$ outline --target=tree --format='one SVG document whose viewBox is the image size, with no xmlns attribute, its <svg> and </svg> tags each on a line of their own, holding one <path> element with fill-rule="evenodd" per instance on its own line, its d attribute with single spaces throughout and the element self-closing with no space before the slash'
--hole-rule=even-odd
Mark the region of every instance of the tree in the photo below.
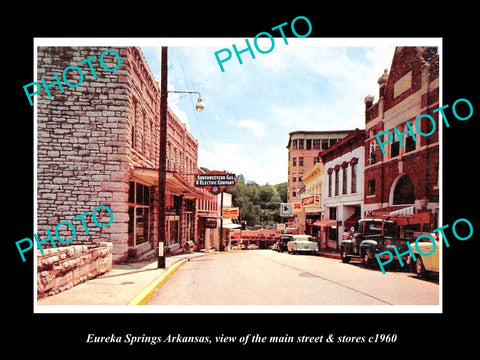
<svg viewBox="0 0 480 360">
<path fill-rule="evenodd" d="M 279 210 L 280 203 L 286 202 L 287 187 L 287 183 L 272 185 L 267 184 L 263 185 L 259 185 L 253 181 L 246 181 L 243 175 L 239 174 L 236 178 L 237 182 L 235 186 L 228 189 L 227 192 L 232 194 L 232 198 L 233 206 L 240 208 L 240 220 L 247 222 L 248 226 L 252 226 L 256 224 L 262 224 L 263 227 L 280 221 Z"/>
</svg>

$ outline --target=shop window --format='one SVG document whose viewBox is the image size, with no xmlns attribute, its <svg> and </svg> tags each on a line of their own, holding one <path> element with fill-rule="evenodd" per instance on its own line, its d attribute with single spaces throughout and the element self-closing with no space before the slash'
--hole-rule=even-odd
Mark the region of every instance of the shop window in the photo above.
<svg viewBox="0 0 480 360">
<path fill-rule="evenodd" d="M 150 214 L 150 186 L 135 182 L 130 182 L 129 193 L 129 208 L 128 212 L 129 216 L 128 229 L 128 245 L 134 247 L 150 240 L 151 233 Z"/>
</svg>

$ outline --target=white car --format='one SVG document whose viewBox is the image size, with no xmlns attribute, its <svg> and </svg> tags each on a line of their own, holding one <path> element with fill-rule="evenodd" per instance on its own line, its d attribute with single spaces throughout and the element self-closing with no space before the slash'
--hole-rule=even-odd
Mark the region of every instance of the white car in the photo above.
<svg viewBox="0 0 480 360">
<path fill-rule="evenodd" d="M 316 254 L 318 251 L 318 243 L 314 239 L 314 238 L 308 235 L 293 235 L 293 239 L 287 243 L 287 250 L 289 254 L 305 253 Z"/>
<path fill-rule="evenodd" d="M 415 255 L 416 261 L 414 261 L 411 255 L 408 256 L 407 261 L 408 264 L 414 263 L 417 276 L 421 278 L 428 274 L 433 273 L 439 273 L 439 244 L 437 236 L 435 233 L 430 233 L 430 234 L 434 240 L 434 243 L 429 239 L 425 237 L 418 242 L 416 246 L 412 246 L 413 251 Z M 433 248 L 435 243 L 435 250 Z M 417 246 L 419 251 L 421 252 L 417 251 Z"/>
</svg>

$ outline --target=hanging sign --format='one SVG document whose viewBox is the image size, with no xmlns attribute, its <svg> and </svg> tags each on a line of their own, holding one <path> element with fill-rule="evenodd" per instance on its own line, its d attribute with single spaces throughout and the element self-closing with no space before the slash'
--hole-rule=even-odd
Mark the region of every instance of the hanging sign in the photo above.
<svg viewBox="0 0 480 360">
<path fill-rule="evenodd" d="M 236 185 L 236 181 L 235 174 L 217 171 L 212 171 L 201 174 L 197 174 L 195 180 L 195 186 L 200 187 L 209 187 L 210 192 L 215 195 L 226 190 L 229 187 Z"/>
</svg>

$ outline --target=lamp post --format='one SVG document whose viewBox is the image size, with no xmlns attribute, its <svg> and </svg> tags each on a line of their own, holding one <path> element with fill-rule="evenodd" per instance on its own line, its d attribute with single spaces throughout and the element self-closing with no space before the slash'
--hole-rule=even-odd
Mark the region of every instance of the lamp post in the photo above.
<svg viewBox="0 0 480 360">
<path fill-rule="evenodd" d="M 166 241 L 166 230 L 165 219 L 166 215 L 165 211 L 166 199 L 166 175 L 167 137 L 167 121 L 168 105 L 167 101 L 169 92 L 182 93 L 198 94 L 196 109 L 199 112 L 203 111 L 204 107 L 200 92 L 186 91 L 167 91 L 168 78 L 167 61 L 167 47 L 162 47 L 161 54 L 161 87 L 160 91 L 161 95 L 160 104 L 160 126 L 159 149 L 158 185 L 158 192 L 159 196 L 158 201 L 158 228 L 157 251 L 157 268 L 166 268 L 164 249 Z"/>
</svg>

